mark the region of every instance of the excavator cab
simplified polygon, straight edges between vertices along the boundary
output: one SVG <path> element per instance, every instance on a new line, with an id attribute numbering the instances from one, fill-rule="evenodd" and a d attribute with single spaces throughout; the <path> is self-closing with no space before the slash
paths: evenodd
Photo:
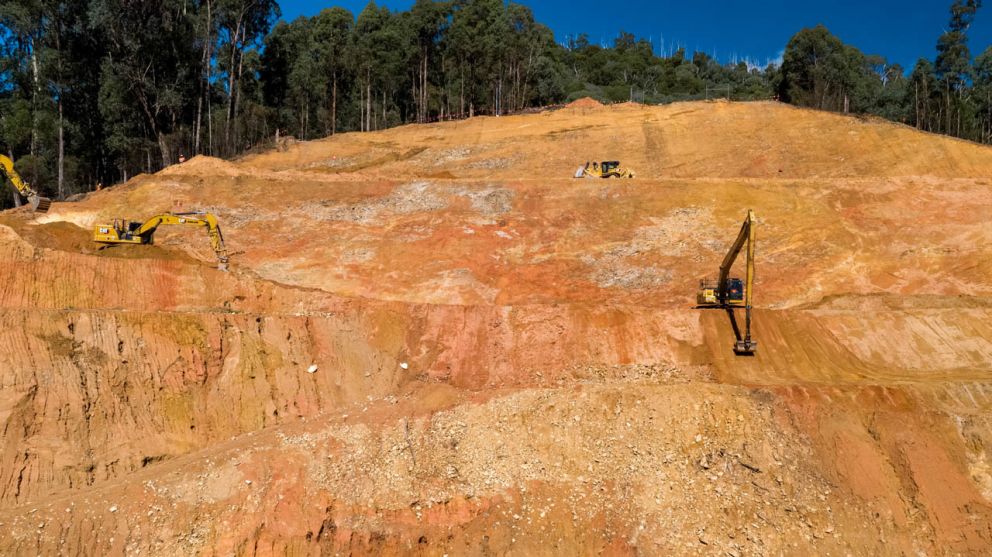
<path id="1" fill-rule="evenodd" d="M 139 244 L 146 243 L 150 243 L 150 236 L 146 239 L 145 237 L 135 234 L 141 227 L 143 223 L 124 219 L 115 219 L 112 224 L 98 224 L 94 226 L 94 241 L 104 244 L 129 243 Z"/>
<path id="2" fill-rule="evenodd" d="M 726 287 L 726 298 L 722 303 L 719 297 L 719 282 L 716 280 L 701 280 L 697 293 L 697 307 L 702 308 L 706 308 L 732 306 L 743 306 L 745 301 L 745 285 L 743 279 L 734 277 L 727 280 Z"/>
<path id="3" fill-rule="evenodd" d="M 738 278 L 732 278 L 728 280 L 726 292 L 727 292 L 727 303 L 734 305 L 743 305 L 745 296 L 744 293 L 744 283 L 742 279 Z"/>
<path id="4" fill-rule="evenodd" d="M 620 161 L 603 161 L 600 166 L 601 174 L 603 178 L 632 178 L 634 177 L 633 173 L 629 170 L 620 166 Z"/>

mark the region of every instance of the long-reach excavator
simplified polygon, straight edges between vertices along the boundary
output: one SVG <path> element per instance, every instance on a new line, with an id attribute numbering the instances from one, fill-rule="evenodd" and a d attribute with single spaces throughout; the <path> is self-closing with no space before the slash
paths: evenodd
<path id="1" fill-rule="evenodd" d="M 119 244 L 152 244 L 154 233 L 160 225 L 175 225 L 198 226 L 206 228 L 214 251 L 219 261 L 218 270 L 227 271 L 229 258 L 218 221 L 213 214 L 201 212 L 189 212 L 187 213 L 166 213 L 155 216 L 143 222 L 131 221 L 123 219 L 115 219 L 112 224 L 95 224 L 93 240 L 99 243 L 110 245 Z"/>
<path id="2" fill-rule="evenodd" d="M 697 307 L 723 309 L 728 312 L 736 339 L 734 350 L 737 355 L 753 355 L 757 347 L 757 342 L 751 339 L 751 317 L 754 276 L 755 234 L 755 218 L 752 210 L 748 210 L 745 220 L 737 237 L 721 264 L 719 278 L 716 282 L 704 280 L 700 282 L 700 288 L 697 294 Z M 729 274 L 733 265 L 746 243 L 746 275 L 743 281 L 739 278 L 730 278 Z M 745 331 L 743 337 L 737 324 L 734 310 L 742 306 L 745 310 Z"/>
<path id="3" fill-rule="evenodd" d="M 0 155 L 0 171 L 13 185 L 20 195 L 28 199 L 32 206 L 35 212 L 44 213 L 48 211 L 51 205 L 51 199 L 42 196 L 32 188 L 29 184 L 24 181 L 14 168 L 13 162 L 8 156 Z"/>

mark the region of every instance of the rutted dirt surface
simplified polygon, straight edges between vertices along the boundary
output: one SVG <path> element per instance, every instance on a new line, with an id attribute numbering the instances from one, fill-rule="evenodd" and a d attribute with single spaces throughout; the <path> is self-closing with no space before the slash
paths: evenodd
<path id="1" fill-rule="evenodd" d="M 0 215 L 0 552 L 14 554 L 723 554 L 987 554 L 992 551 L 992 169 L 992 150 L 894 125 L 799 110 L 776 104 L 691 103 L 652 107 L 577 102 L 557 112 L 417 126 L 290 145 L 232 163 L 201 157 L 70 203 L 57 203 L 40 218 L 18 209 Z M 735 358 L 726 315 L 691 309 L 696 282 L 713 274 L 748 207 L 759 217 L 754 358 Z M 86 240 L 94 221 L 200 208 L 219 215 L 232 256 L 232 273 L 217 272 L 206 240 L 197 231 L 160 229 L 155 244 L 98 250 Z M 638 173 L 629 182 L 569 179 L 584 161 L 618 159 Z"/>

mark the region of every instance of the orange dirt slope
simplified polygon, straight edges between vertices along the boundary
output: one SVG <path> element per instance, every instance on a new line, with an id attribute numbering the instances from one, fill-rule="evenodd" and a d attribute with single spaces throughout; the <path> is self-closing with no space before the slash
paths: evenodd
<path id="1" fill-rule="evenodd" d="M 708 102 L 655 107 L 580 103 L 545 113 L 413 126 L 294 144 L 232 162 L 200 157 L 35 215 L 19 209 L 0 214 L 0 549 L 5 554 L 609 554 L 989 554 L 992 543 L 992 149 L 895 125 L 765 103 Z M 748 207 L 759 217 L 754 358 L 735 357 L 726 314 L 692 309 L 697 280 L 714 274 Z M 217 272 L 207 238 L 199 230 L 160 229 L 153 245 L 98 249 L 86 240 L 93 223 L 197 208 L 218 214 L 232 258 L 231 273 Z M 638 175 L 634 180 L 571 179 L 577 166 L 593 160 L 619 160 Z"/>

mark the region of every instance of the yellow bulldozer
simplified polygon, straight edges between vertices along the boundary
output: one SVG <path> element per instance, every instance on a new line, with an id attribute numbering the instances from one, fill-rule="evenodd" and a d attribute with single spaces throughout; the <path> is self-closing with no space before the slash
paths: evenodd
<path id="1" fill-rule="evenodd" d="M 23 180 L 14 168 L 13 162 L 8 156 L 0 155 L 0 174 L 3 174 L 13 185 L 20 195 L 28 199 L 35 212 L 44 213 L 48 211 L 51 205 L 51 199 L 42 196 Z"/>
<path id="2" fill-rule="evenodd" d="M 738 235 L 720 266 L 718 279 L 714 281 L 710 280 L 702 280 L 697 295 L 697 308 L 723 309 L 727 311 L 736 337 L 734 352 L 739 355 L 753 355 L 757 347 L 757 341 L 753 340 L 751 334 L 751 317 L 754 276 L 754 262 L 756 238 L 755 217 L 752 210 L 748 210 L 745 220 Z M 746 245 L 746 270 L 745 279 L 730 277 L 730 271 L 739 254 Z M 735 308 L 745 308 L 745 329 L 742 335 L 738 326 L 734 312 Z"/>
<path id="3" fill-rule="evenodd" d="M 155 231 L 162 225 L 177 225 L 202 227 L 206 229 L 213 249 L 218 259 L 218 270 L 227 271 L 229 259 L 219 224 L 216 218 L 213 214 L 202 212 L 187 212 L 185 213 L 166 213 L 154 216 L 144 222 L 115 219 L 111 224 L 98 224 L 94 226 L 93 240 L 106 246 L 121 244 L 152 244 Z"/>
<path id="4" fill-rule="evenodd" d="M 590 163 L 588 162 L 577 170 L 575 176 L 577 178 L 589 177 L 596 178 L 634 178 L 633 172 L 626 168 L 621 166 L 619 161 L 604 161 L 600 163 L 594 162 Z"/>

